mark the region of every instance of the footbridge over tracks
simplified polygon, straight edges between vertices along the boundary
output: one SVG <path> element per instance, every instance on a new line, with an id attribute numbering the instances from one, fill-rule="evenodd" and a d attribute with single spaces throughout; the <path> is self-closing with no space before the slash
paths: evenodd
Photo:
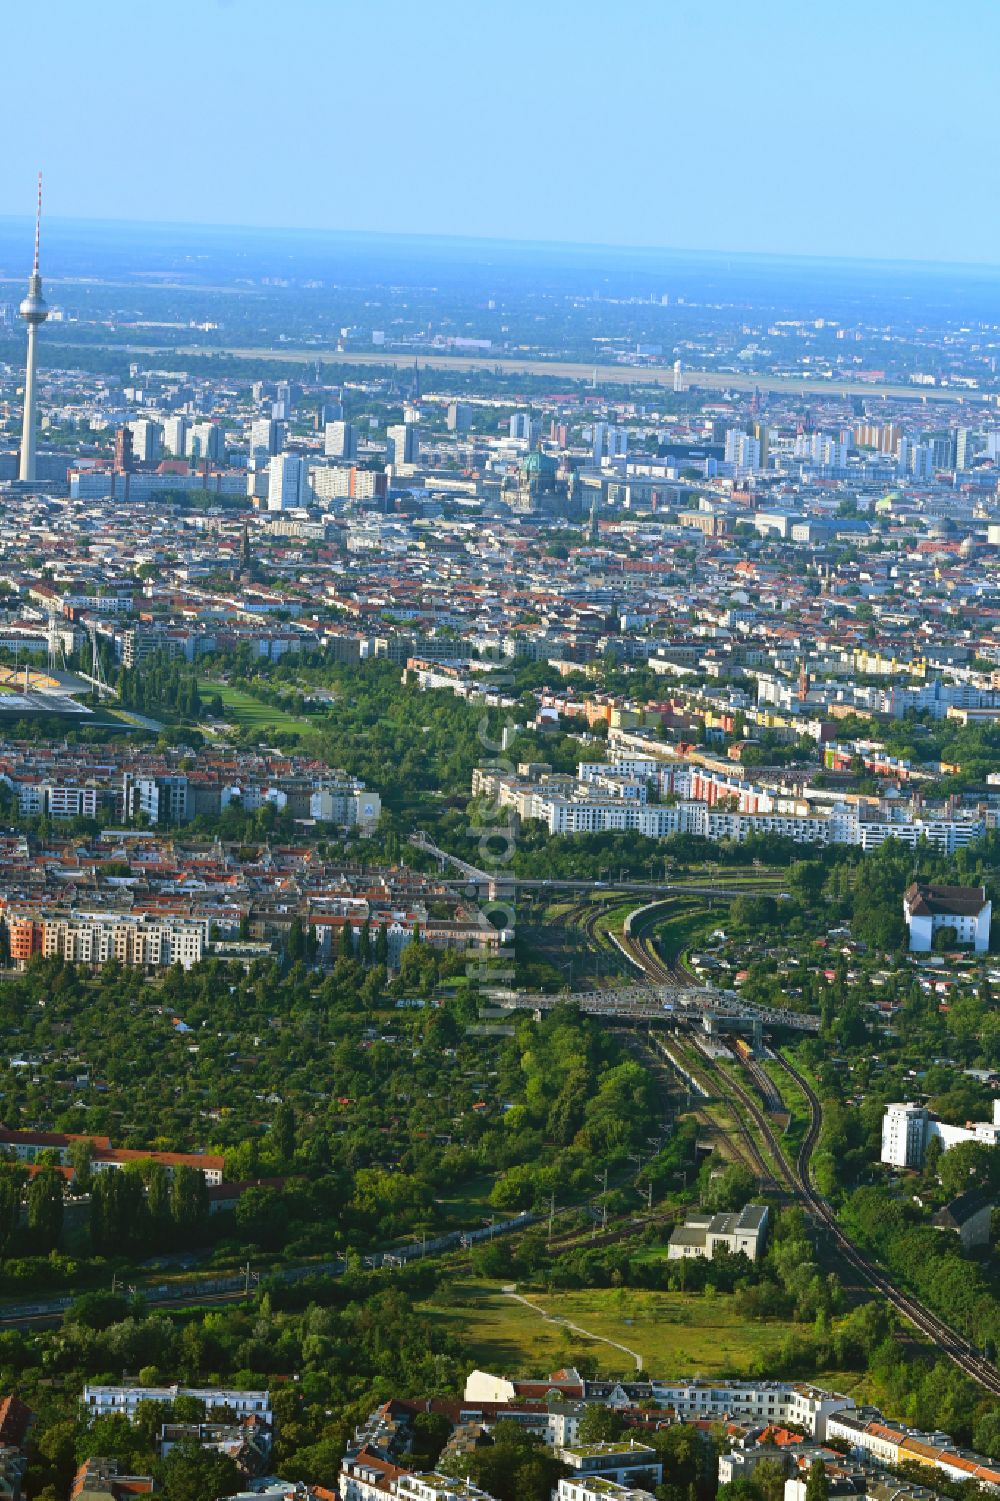
<path id="1" fill-rule="evenodd" d="M 817 1017 L 786 1010 L 766 1008 L 742 1001 L 733 992 L 721 992 L 710 987 L 648 984 L 571 993 L 547 994 L 495 989 L 488 992 L 491 1003 L 506 1010 L 525 1010 L 543 1012 L 568 1003 L 586 1014 L 622 1020 L 646 1021 L 680 1019 L 698 1023 L 708 1032 L 747 1031 L 756 1034 L 777 1028 L 816 1033 L 820 1024 Z"/>

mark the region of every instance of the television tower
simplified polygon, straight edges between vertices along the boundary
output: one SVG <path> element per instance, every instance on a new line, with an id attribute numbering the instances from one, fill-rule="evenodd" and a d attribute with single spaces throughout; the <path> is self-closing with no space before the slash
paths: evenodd
<path id="1" fill-rule="evenodd" d="M 23 483 L 35 481 L 36 476 L 35 452 L 36 448 L 36 331 L 48 316 L 48 307 L 43 297 L 39 265 L 40 220 L 42 195 L 42 176 L 39 172 L 33 271 L 29 281 L 28 294 L 20 305 L 20 315 L 27 325 L 28 342 L 24 392 L 23 427 L 20 454 L 19 480 Z"/>

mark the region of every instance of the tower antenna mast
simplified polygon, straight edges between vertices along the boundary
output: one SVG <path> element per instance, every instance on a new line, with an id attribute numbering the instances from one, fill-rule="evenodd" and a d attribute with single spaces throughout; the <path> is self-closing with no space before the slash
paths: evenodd
<path id="1" fill-rule="evenodd" d="M 40 225 L 42 206 L 42 173 L 40 170 L 38 174 L 36 220 L 34 250 L 33 275 L 40 276 Z"/>

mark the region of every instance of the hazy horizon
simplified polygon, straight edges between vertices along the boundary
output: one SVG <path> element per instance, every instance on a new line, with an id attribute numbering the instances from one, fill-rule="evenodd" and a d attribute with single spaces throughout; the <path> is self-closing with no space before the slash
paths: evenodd
<path id="1" fill-rule="evenodd" d="M 938 260 L 915 257 L 836 254 L 776 249 L 764 250 L 704 246 L 631 243 L 597 240 L 536 238 L 426 230 L 409 231 L 368 228 L 343 228 L 314 225 L 287 225 L 101 215 L 42 214 L 42 271 L 44 277 L 46 240 L 69 228 L 183 231 L 197 235 L 226 237 L 242 233 L 273 239 L 288 236 L 305 239 L 413 243 L 429 246 L 489 246 L 501 249 L 607 253 L 622 257 L 679 259 L 696 258 L 712 261 L 795 262 L 819 265 L 843 265 L 865 267 L 910 267 L 923 270 L 976 270 L 1000 273 L 1000 254 L 996 261 Z M 30 266 L 34 225 L 34 215 L 0 212 L 0 229 L 12 231 L 24 239 L 27 270 Z"/>

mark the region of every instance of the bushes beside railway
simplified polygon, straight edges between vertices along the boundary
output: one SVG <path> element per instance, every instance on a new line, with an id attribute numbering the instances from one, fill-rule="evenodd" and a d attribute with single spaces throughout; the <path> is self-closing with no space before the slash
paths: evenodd
<path id="1" fill-rule="evenodd" d="M 873 1252 L 901 1285 L 909 1288 L 958 1331 L 981 1348 L 996 1349 L 1000 1341 L 1000 1309 L 998 1279 L 988 1266 L 963 1258 L 957 1238 L 918 1222 L 918 1210 L 883 1188 L 866 1186 L 856 1189 L 843 1206 L 842 1221 L 846 1233 Z"/>

